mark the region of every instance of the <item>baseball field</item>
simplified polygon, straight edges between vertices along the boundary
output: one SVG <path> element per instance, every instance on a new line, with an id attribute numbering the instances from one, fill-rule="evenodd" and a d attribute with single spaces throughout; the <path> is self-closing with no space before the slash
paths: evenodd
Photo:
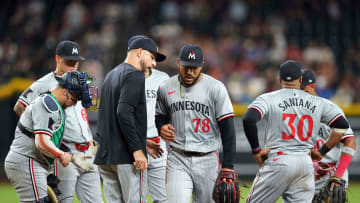
<path id="1" fill-rule="evenodd" d="M 0 185 L 0 192 L 1 202 L 12 203 L 19 202 L 15 191 L 11 185 L 9 184 L 3 183 L 1 184 Z M 352 182 L 349 187 L 348 190 L 348 194 L 350 202 L 355 203 L 360 201 L 360 182 Z M 242 195 L 244 198 L 239 202 L 245 202 L 247 195 L 249 192 L 250 188 L 242 188 Z M 151 199 L 148 195 L 148 202 L 152 203 Z M 79 203 L 81 202 L 76 199 L 75 199 L 74 203 Z M 276 202 L 278 203 L 282 203 L 281 199 Z M 248 181 L 248 185 L 251 185 L 250 181 L 249 183 Z M 106 202 L 104 197 L 103 195 L 104 202 Z"/>

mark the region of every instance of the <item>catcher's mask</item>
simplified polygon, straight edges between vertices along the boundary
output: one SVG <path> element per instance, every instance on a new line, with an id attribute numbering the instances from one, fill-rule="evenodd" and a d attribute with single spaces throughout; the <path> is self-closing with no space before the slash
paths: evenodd
<path id="1" fill-rule="evenodd" d="M 85 72 L 73 71 L 69 71 L 65 73 L 64 72 L 63 76 L 58 76 L 56 75 L 55 77 L 61 87 L 67 89 L 66 94 L 66 95 L 69 100 L 68 92 L 70 92 L 76 99 L 81 100 L 82 106 L 87 109 L 91 106 L 97 106 L 98 100 L 98 89 L 93 82 L 97 79 L 92 75 L 90 74 Z"/>

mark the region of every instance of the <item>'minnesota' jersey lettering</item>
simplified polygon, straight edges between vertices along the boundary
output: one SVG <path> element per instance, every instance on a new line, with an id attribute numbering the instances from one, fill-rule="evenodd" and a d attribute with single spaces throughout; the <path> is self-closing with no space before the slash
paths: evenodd
<path id="1" fill-rule="evenodd" d="M 175 75 L 160 85 L 158 92 L 157 99 L 156 113 L 158 114 L 167 116 L 175 129 L 176 140 L 170 143 L 171 146 L 188 151 L 203 152 L 209 152 L 218 149 L 219 145 L 220 130 L 218 124 L 218 122 L 227 117 L 234 116 L 232 104 L 230 98 L 224 85 L 219 81 L 206 74 L 202 74 L 202 77 L 199 82 L 192 86 L 187 88 L 180 84 L 179 79 L 179 75 Z"/>
<path id="2" fill-rule="evenodd" d="M 180 111 L 189 110 L 194 111 L 194 110 L 198 112 L 207 116 L 211 115 L 210 114 L 210 110 L 209 106 L 200 103 L 195 101 L 177 101 L 177 102 L 170 104 L 170 113 L 175 113 L 173 112 Z"/>

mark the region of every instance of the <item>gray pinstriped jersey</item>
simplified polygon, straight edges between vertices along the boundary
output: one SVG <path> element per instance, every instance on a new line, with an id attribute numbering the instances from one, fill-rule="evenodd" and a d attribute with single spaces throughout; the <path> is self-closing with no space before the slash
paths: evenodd
<path id="1" fill-rule="evenodd" d="M 166 80 L 170 77 L 165 73 L 161 71 L 155 70 L 157 69 L 152 69 L 151 75 L 146 78 L 145 83 L 146 104 L 147 106 L 147 136 L 148 138 L 152 138 L 158 136 L 158 133 L 155 124 L 155 111 L 156 101 L 157 91 L 161 83 Z"/>
<path id="2" fill-rule="evenodd" d="M 339 159 L 340 161 L 341 154 L 342 152 L 341 151 L 344 145 L 343 143 L 339 142 L 336 146 L 331 149 L 321 160 L 321 162 L 330 163 L 338 163 Z M 324 124 L 321 124 L 317 138 L 316 144 L 316 148 L 319 149 L 328 139 L 330 137 L 331 131 L 330 127 Z M 354 135 L 353 131 L 350 127 L 346 132 L 342 138 L 342 140 L 349 137 L 353 137 Z"/>
<path id="3" fill-rule="evenodd" d="M 52 112 L 47 110 L 43 102 L 44 95 L 40 95 L 42 96 L 36 98 L 25 110 L 21 117 L 20 116 L 19 122 L 29 131 L 35 133 L 40 133 L 44 134 L 51 135 L 62 125 L 62 119 L 61 112 L 62 107 L 58 104 L 58 111 Z M 26 135 L 22 133 L 18 127 L 16 127 L 14 139 L 10 147 L 10 150 L 16 152 L 25 156 L 31 157 L 40 162 L 44 163 L 48 163 L 46 158 L 40 153 L 35 144 L 35 139 L 31 138 Z"/>
<path id="4" fill-rule="evenodd" d="M 156 113 L 162 115 L 168 116 L 175 129 L 176 140 L 170 144 L 171 146 L 189 151 L 204 152 L 209 152 L 218 149 L 219 145 L 218 141 L 220 134 L 218 123 L 218 121 L 230 116 L 234 116 L 232 104 L 226 89 L 222 83 L 208 75 L 202 73 L 202 77 L 200 81 L 191 87 L 186 88 L 180 84 L 178 77 L 180 75 L 175 75 L 160 85 L 157 96 L 157 100 Z"/>
<path id="5" fill-rule="evenodd" d="M 92 135 L 89 126 L 87 116 L 87 111 L 82 106 L 80 100 L 75 106 L 71 106 L 65 109 L 66 119 L 66 124 L 63 137 L 65 141 L 79 143 L 83 143 L 88 142 L 92 139 Z M 52 72 L 47 74 L 35 82 L 20 96 L 18 101 L 26 106 L 30 104 L 34 99 L 38 97 L 41 93 L 46 92 L 55 87 L 56 87 L 57 83 L 54 72 Z"/>
<path id="6" fill-rule="evenodd" d="M 260 96 L 249 105 L 249 108 L 254 108 L 260 112 L 262 119 L 265 119 L 266 130 L 265 131 L 265 142 L 268 148 L 277 148 L 283 151 L 290 152 L 308 152 L 313 147 L 316 142 L 316 133 L 318 133 L 320 128 L 319 121 L 328 125 L 329 125 L 339 117 L 342 116 L 342 110 L 334 103 L 326 99 L 311 95 L 301 90 L 284 88 L 273 92 L 264 94 Z"/>

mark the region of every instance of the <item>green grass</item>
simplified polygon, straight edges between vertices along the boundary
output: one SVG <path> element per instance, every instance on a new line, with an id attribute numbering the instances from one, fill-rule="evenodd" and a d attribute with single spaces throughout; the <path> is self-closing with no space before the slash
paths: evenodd
<path id="1" fill-rule="evenodd" d="M 3 183 L 4 184 L 0 184 L 0 192 L 1 202 L 13 203 L 18 202 L 19 202 L 17 196 L 17 195 L 13 187 L 9 184 Z M 352 182 L 349 187 L 348 189 L 348 193 L 350 202 L 357 202 L 360 198 L 360 182 Z M 242 198 L 240 202 L 245 202 L 247 195 L 249 192 L 250 188 L 242 188 L 243 193 L 242 194 L 243 200 Z M 80 201 L 76 199 L 75 199 L 74 203 L 80 203 Z M 148 195 L 148 202 L 152 202 L 150 197 Z M 280 203 L 283 201 L 279 200 L 276 202 Z M 248 183 L 249 186 L 252 183 Z M 104 203 L 105 201 L 104 197 L 103 195 Z"/>

